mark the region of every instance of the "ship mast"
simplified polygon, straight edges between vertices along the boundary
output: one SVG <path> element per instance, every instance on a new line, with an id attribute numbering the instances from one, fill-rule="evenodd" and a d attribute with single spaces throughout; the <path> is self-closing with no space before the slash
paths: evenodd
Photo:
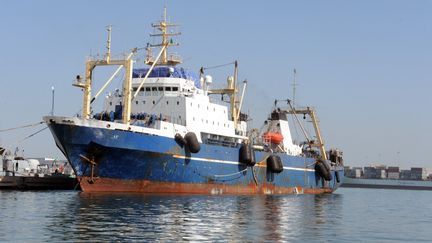
<path id="1" fill-rule="evenodd" d="M 182 63 L 180 56 L 168 53 L 168 48 L 171 46 L 179 46 L 179 43 L 174 42 L 171 37 L 180 35 L 180 32 L 176 32 L 170 31 L 170 28 L 178 25 L 170 23 L 167 19 L 167 10 L 166 5 L 164 8 L 163 17 L 161 21 L 157 23 L 150 25 L 159 32 L 149 35 L 152 37 L 161 37 L 161 42 L 156 44 L 149 44 L 147 48 L 147 55 L 145 63 L 152 66 L 154 62 L 156 65 L 171 65 L 173 66 Z M 157 47 L 161 48 L 162 54 L 160 60 L 155 60 L 152 53 L 152 47 Z"/>
<path id="2" fill-rule="evenodd" d="M 86 62 L 86 68 L 85 79 L 84 83 L 78 74 L 76 82 L 72 85 L 82 89 L 83 89 L 83 98 L 82 119 L 91 119 L 91 105 L 92 103 L 112 79 L 114 78 L 115 74 L 119 72 L 121 68 L 125 68 L 125 78 L 123 84 L 123 92 L 122 123 L 129 125 L 130 123 L 131 104 L 132 94 L 132 79 L 133 63 L 132 56 L 136 53 L 136 48 L 132 50 L 130 54 L 122 59 L 111 59 L 111 26 L 108 26 L 107 31 L 108 31 L 107 52 L 104 59 L 97 59 L 91 60 L 91 59 Z M 92 95 L 93 73 L 95 68 L 100 66 L 120 66 L 117 70 L 93 98 L 92 99 Z"/>

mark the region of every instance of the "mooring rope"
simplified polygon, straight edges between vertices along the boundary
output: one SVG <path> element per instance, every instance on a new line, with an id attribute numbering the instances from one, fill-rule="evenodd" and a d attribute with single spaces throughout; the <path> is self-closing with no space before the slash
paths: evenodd
<path id="1" fill-rule="evenodd" d="M 213 177 L 225 177 L 232 176 L 243 173 L 244 172 L 249 168 L 247 168 L 241 171 L 229 174 L 221 175 L 213 175 Z"/>
<path id="2" fill-rule="evenodd" d="M 28 136 L 24 138 L 19 141 L 18 140 L 18 144 L 35 135 L 43 131 L 49 127 L 45 127 L 39 130 L 34 133 L 33 133 Z"/>
<path id="3" fill-rule="evenodd" d="M 24 128 L 35 126 L 45 123 L 42 121 L 40 121 L 40 122 L 32 124 L 25 125 L 17 127 L 10 128 L 6 129 L 1 129 L 0 132 L 12 131 L 13 130 Z"/>

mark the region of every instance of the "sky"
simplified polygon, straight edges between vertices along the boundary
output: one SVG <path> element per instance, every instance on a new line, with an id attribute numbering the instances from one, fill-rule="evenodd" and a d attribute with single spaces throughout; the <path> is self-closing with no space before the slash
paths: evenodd
<path id="1" fill-rule="evenodd" d="M 181 35 L 178 39 L 181 45 L 174 50 L 184 58 L 183 66 L 196 71 L 202 66 L 207 67 L 239 60 L 239 80 L 249 80 L 243 110 L 253 118 L 251 125 L 259 128 L 271 110 L 274 99 L 292 98 L 293 68 L 297 70 L 296 104 L 316 107 L 326 148 L 336 147 L 344 151 L 345 164 L 353 166 L 376 164 L 396 165 L 405 168 L 417 166 L 432 168 L 432 158 L 425 153 L 431 149 L 432 130 L 427 127 L 432 123 L 431 107 L 432 103 L 432 1 L 365 0 L 361 1 L 231 1 L 227 0 L 209 1 L 190 0 L 186 1 L 167 1 L 168 13 L 172 21 L 180 24 Z M 33 1 L 8 0 L 0 2 L 0 88 L 0 130 L 38 122 L 51 111 L 51 87 L 55 86 L 55 115 L 74 116 L 82 108 L 82 91 L 71 85 L 77 74 L 84 74 L 86 57 L 105 54 L 106 26 L 112 24 L 112 54 L 126 53 L 134 47 L 143 47 L 150 41 L 151 23 L 160 20 L 165 1 Z M 0 145 L 11 148 L 19 146 L 26 157 L 45 157 L 64 158 L 56 147 L 48 129 L 22 142 L 23 138 L 44 127 L 40 126 L 0 133 Z M 208 71 L 215 84 L 225 84 L 227 75 L 232 74 L 232 66 Z M 97 84 L 102 86 L 110 70 L 96 74 Z M 143 52 L 135 65 L 142 66 Z M 120 85 L 119 78 L 110 88 Z"/>

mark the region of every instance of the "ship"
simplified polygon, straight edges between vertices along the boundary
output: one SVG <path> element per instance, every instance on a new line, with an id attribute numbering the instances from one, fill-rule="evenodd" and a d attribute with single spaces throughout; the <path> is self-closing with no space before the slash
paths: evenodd
<path id="1" fill-rule="evenodd" d="M 296 108 L 288 99 L 283 102 L 276 101 L 261 129 L 248 129 L 248 116 L 241 111 L 247 82 L 243 82 L 243 88 L 241 93 L 238 78 L 238 61 L 233 62 L 234 72 L 227 79 L 226 88 L 213 88 L 213 78 L 202 68 L 196 73 L 181 66 L 182 57 L 167 50 L 179 44 L 173 39 L 181 33 L 173 30 L 176 25 L 167 20 L 166 7 L 160 20 L 151 26 L 156 29 L 151 35 L 161 41 L 147 45 L 144 68 L 134 68 L 134 57 L 140 48 L 135 48 L 128 54 L 116 59 L 111 57 L 111 27 L 108 28 L 107 51 L 103 58 L 91 58 L 86 63 L 85 79 L 78 74 L 74 86 L 83 90 L 83 103 L 82 114 L 70 117 L 52 115 L 43 117 L 52 134 L 56 144 L 72 166 L 83 192 L 181 193 L 190 194 L 305 194 L 331 193 L 338 188 L 344 175 L 341 151 L 333 149 L 326 152 L 315 111 L 312 107 Z M 295 144 L 291 135 L 288 117 L 300 123 L 298 116 L 308 117 L 312 120 L 315 136 L 306 136 L 304 142 Z M 103 102 L 103 111 L 93 113 L 92 105 L 121 68 L 125 73 L 121 88 L 109 93 Z M 92 93 L 93 72 L 96 67 L 112 65 L 119 67 L 96 94 Z M 215 102 L 220 97 L 227 100 Z"/>
<path id="2" fill-rule="evenodd" d="M 365 188 L 388 189 L 392 189 L 415 190 L 432 190 L 432 181 L 428 180 L 415 180 L 393 179 L 376 179 L 354 178 L 344 176 L 341 187 L 357 188 Z"/>
<path id="3" fill-rule="evenodd" d="M 70 190 L 77 189 L 79 185 L 74 175 L 65 171 L 66 164 L 58 163 L 54 160 L 50 162 L 51 166 L 46 163 L 41 163 L 38 159 L 26 158 L 12 153 L 4 148 L 0 147 L 0 158 L 2 162 L 2 167 L 0 171 L 0 190 L 10 189 L 11 190 Z"/>

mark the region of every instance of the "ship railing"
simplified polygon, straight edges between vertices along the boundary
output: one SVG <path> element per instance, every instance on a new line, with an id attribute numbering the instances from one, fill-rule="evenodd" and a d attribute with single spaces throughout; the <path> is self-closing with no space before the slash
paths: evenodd
<path id="1" fill-rule="evenodd" d="M 216 145 L 220 145 L 226 147 L 237 147 L 238 144 L 236 142 L 223 140 L 207 138 L 206 141 L 207 144 Z"/>

